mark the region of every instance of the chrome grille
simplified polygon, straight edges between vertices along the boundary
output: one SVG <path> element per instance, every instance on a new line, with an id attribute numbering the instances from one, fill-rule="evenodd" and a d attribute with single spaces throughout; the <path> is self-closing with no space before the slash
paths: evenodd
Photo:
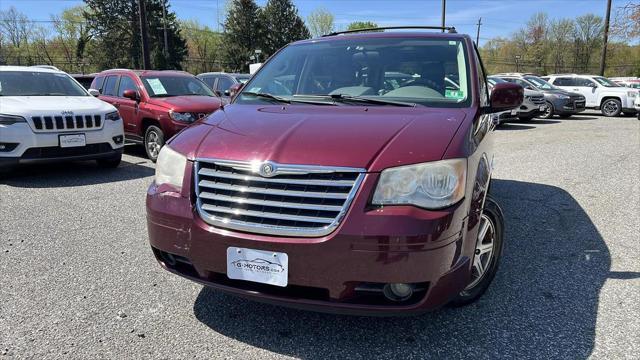
<path id="1" fill-rule="evenodd" d="M 544 96 L 540 95 L 533 95 L 535 96 L 530 96 L 529 98 L 532 103 L 537 105 L 541 105 L 545 104 Z"/>
<path id="2" fill-rule="evenodd" d="M 102 115 L 74 115 L 76 116 L 68 115 L 64 116 L 58 115 L 53 115 L 51 116 L 35 116 L 31 117 L 31 124 L 34 131 L 39 132 L 57 132 L 64 131 L 87 130 L 94 130 L 102 128 Z"/>
<path id="3" fill-rule="evenodd" d="M 352 168 L 278 164 L 269 162 L 274 172 L 267 175 L 260 175 L 260 168 L 264 163 L 256 163 L 208 159 L 199 159 L 195 165 L 195 188 L 197 199 L 197 210 L 204 221 L 217 227 L 247 232 L 283 236 L 313 237 L 326 235 L 336 228 L 345 214 L 364 176 L 365 169 Z"/>

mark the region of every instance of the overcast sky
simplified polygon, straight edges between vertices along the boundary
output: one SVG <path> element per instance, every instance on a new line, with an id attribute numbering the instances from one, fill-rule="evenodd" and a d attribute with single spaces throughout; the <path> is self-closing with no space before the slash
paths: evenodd
<path id="1" fill-rule="evenodd" d="M 547 12 L 550 18 L 573 18 L 588 13 L 594 13 L 604 17 L 607 0 L 447 0 L 447 25 L 453 25 L 461 32 L 475 35 L 478 18 L 482 17 L 481 41 L 497 36 L 506 36 L 523 25 L 532 14 L 541 11 Z M 294 0 L 301 16 L 305 18 L 318 7 L 323 7 L 334 14 L 338 28 L 343 28 L 352 21 L 372 21 L 381 26 L 404 25 L 440 25 L 441 0 Z M 177 13 L 178 17 L 187 19 L 192 17 L 216 30 L 218 14 L 223 20 L 225 0 L 170 0 L 171 8 Z M 48 20 L 51 14 L 59 13 L 63 9 L 84 3 L 77 0 L 0 0 L 0 9 L 4 10 L 12 6 L 25 13 L 31 18 L 37 20 Z M 613 0 L 613 9 L 625 4 L 630 0 Z M 267 0 L 257 0 L 258 5 L 264 5 Z"/>

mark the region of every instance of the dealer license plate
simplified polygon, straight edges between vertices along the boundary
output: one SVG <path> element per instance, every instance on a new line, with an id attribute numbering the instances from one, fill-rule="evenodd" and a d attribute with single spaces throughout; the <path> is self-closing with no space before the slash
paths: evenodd
<path id="1" fill-rule="evenodd" d="M 71 147 L 81 147 L 86 146 L 86 141 L 85 134 L 72 134 L 70 135 L 60 135 L 59 137 L 59 141 L 60 147 L 64 148 Z"/>
<path id="2" fill-rule="evenodd" d="M 233 247 L 227 248 L 227 276 L 231 279 L 237 279 L 267 284 L 284 287 L 287 286 L 288 278 L 288 255 L 285 253 L 257 250 Z"/>

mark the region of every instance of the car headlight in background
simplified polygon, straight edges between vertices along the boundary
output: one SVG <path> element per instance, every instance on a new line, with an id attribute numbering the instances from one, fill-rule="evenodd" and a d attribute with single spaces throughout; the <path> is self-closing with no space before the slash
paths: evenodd
<path id="1" fill-rule="evenodd" d="M 11 125 L 17 123 L 23 123 L 27 121 L 24 117 L 16 115 L 0 114 L 0 125 Z"/>
<path id="2" fill-rule="evenodd" d="M 570 96 L 563 95 L 559 94 L 555 94 L 556 98 L 563 100 L 567 100 L 570 99 Z"/>
<path id="3" fill-rule="evenodd" d="M 156 185 L 169 184 L 175 187 L 180 191 L 182 187 L 183 179 L 187 160 L 186 156 L 183 155 L 170 148 L 169 146 L 165 145 L 161 149 L 157 159 L 156 167 L 155 180 Z"/>
<path id="4" fill-rule="evenodd" d="M 119 115 L 118 111 L 114 111 L 106 114 L 105 117 L 106 120 L 117 121 L 121 119 L 120 115 Z"/>
<path id="5" fill-rule="evenodd" d="M 170 111 L 169 114 L 172 119 L 176 121 L 183 122 L 188 122 L 186 123 L 192 122 L 196 120 L 192 113 L 188 113 L 176 112 Z"/>
<path id="6" fill-rule="evenodd" d="M 454 204 L 464 197 L 465 192 L 467 159 L 451 159 L 433 162 L 390 168 L 382 171 L 372 201 L 373 205 L 412 205 L 429 209 L 437 209 L 446 207 Z"/>

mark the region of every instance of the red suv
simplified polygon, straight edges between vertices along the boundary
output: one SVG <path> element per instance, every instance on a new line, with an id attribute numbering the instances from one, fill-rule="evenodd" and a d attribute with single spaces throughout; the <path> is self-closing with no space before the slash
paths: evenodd
<path id="1" fill-rule="evenodd" d="M 207 116 L 219 108 L 223 102 L 199 79 L 189 73 L 178 71 L 144 71 L 120 69 L 102 71 L 96 76 L 91 85 L 91 90 L 99 92 L 99 98 L 115 106 L 118 110 L 123 120 L 126 139 L 131 142 L 143 144 L 148 157 L 155 162 L 162 147 L 166 140 L 195 121 Z"/>
<path id="2" fill-rule="evenodd" d="M 250 298 L 296 307 L 352 313 L 420 312 L 448 303 L 465 304 L 478 299 L 493 279 L 503 247 L 503 216 L 497 204 L 488 194 L 493 166 L 493 113 L 517 108 L 523 100 L 523 87 L 513 83 L 497 84 L 490 95 L 478 51 L 469 35 L 421 31 L 384 31 L 335 35 L 289 44 L 272 57 L 222 110 L 177 135 L 160 152 L 154 181 L 147 193 L 147 215 L 150 244 L 161 266 L 176 274 L 226 292 Z"/>

